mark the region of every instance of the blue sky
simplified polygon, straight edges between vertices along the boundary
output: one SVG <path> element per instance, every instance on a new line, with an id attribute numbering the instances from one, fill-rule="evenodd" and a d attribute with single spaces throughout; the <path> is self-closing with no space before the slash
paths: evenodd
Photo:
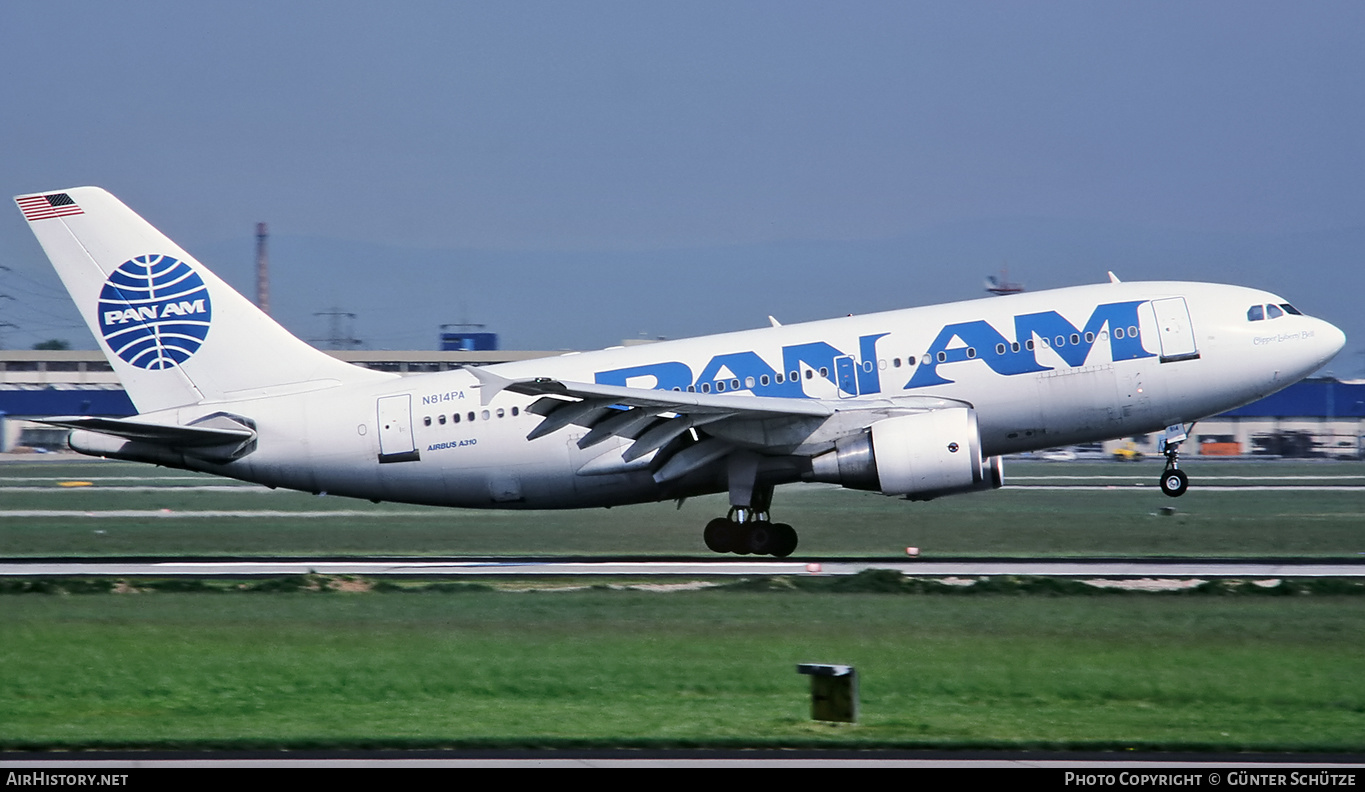
<path id="1" fill-rule="evenodd" d="M 338 306 L 358 314 L 357 332 L 375 347 L 432 347 L 440 322 L 486 320 L 515 347 L 602 346 L 633 335 L 684 335 L 762 325 L 770 312 L 787 321 L 978 296 L 982 277 L 1006 265 L 1033 289 L 1094 281 L 1116 266 L 1126 280 L 1154 277 L 1235 282 L 1271 289 L 1348 330 L 1348 350 L 1334 369 L 1353 374 L 1365 363 L 1358 243 L 1365 239 L 1365 4 L 1338 2 L 772 2 L 90 2 L 0 4 L 0 45 L 8 66 L 0 91 L 0 183 L 12 194 L 84 184 L 105 186 L 231 281 L 249 289 L 253 224 L 272 224 L 278 317 L 304 338 L 322 332 L 316 313 Z M 90 347 L 17 210 L 0 216 L 0 318 L 7 347 L 56 336 Z M 347 245 L 362 259 L 341 267 Z"/>

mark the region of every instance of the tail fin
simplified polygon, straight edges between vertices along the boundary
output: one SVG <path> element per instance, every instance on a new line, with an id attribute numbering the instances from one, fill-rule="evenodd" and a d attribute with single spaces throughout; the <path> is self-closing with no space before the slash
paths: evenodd
<path id="1" fill-rule="evenodd" d="M 297 390 L 301 384 L 342 384 L 381 380 L 393 376 L 346 364 L 301 342 L 107 191 L 94 187 L 81 187 L 58 192 L 19 196 L 15 200 L 139 412 L 148 412 L 190 404 L 256 397 Z"/>

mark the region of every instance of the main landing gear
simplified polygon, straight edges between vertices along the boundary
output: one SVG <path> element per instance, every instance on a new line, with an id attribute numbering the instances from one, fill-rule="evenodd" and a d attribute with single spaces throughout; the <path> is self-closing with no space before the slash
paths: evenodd
<path id="1" fill-rule="evenodd" d="M 731 507 L 727 517 L 711 520 L 704 530 L 704 540 L 710 550 L 720 553 L 750 554 L 786 557 L 796 549 L 798 542 L 797 532 L 788 524 L 771 522 L 768 515 L 773 495 L 773 485 L 757 485 L 759 456 L 751 452 L 737 451 L 727 458 L 728 485 Z"/>
<path id="2" fill-rule="evenodd" d="M 1166 459 L 1166 466 L 1160 480 L 1160 486 L 1163 493 L 1170 497 L 1178 497 L 1184 494 L 1188 488 L 1188 475 L 1178 467 L 1178 453 L 1179 445 L 1186 439 L 1187 434 L 1182 425 L 1175 425 L 1167 428 L 1166 433 L 1162 440 L 1162 452 Z"/>
<path id="3" fill-rule="evenodd" d="M 781 558 L 790 555 L 797 547 L 799 536 L 790 524 L 769 522 L 767 513 L 745 509 L 731 508 L 728 518 L 717 518 L 710 521 L 705 528 L 704 537 L 707 547 L 714 552 L 721 553 L 768 555 Z"/>

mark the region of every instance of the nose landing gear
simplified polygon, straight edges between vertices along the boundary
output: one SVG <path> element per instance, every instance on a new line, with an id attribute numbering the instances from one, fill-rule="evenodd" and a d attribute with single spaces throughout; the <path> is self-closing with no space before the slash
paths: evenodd
<path id="1" fill-rule="evenodd" d="M 1188 488 L 1188 475 L 1178 467 L 1178 454 L 1179 446 L 1188 436 L 1183 424 L 1178 424 L 1167 428 L 1161 442 L 1161 449 L 1166 459 L 1166 466 L 1160 480 L 1160 486 L 1163 493 L 1170 497 L 1178 497 L 1184 494 Z"/>
<path id="2" fill-rule="evenodd" d="M 1183 471 L 1169 465 L 1162 475 L 1160 484 L 1163 494 L 1172 497 L 1178 497 L 1184 494 L 1188 487 L 1188 476 Z"/>

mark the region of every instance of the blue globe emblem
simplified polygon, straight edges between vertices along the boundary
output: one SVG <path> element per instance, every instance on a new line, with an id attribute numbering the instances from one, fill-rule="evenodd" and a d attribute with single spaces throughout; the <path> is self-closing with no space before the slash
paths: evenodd
<path id="1" fill-rule="evenodd" d="M 204 342 L 210 328 L 211 304 L 209 292 L 202 278 L 186 263 L 168 256 L 146 254 L 123 263 L 110 275 L 100 293 L 98 307 L 100 332 L 112 351 L 125 362 L 143 369 L 158 370 L 176 367 L 192 356 Z"/>

